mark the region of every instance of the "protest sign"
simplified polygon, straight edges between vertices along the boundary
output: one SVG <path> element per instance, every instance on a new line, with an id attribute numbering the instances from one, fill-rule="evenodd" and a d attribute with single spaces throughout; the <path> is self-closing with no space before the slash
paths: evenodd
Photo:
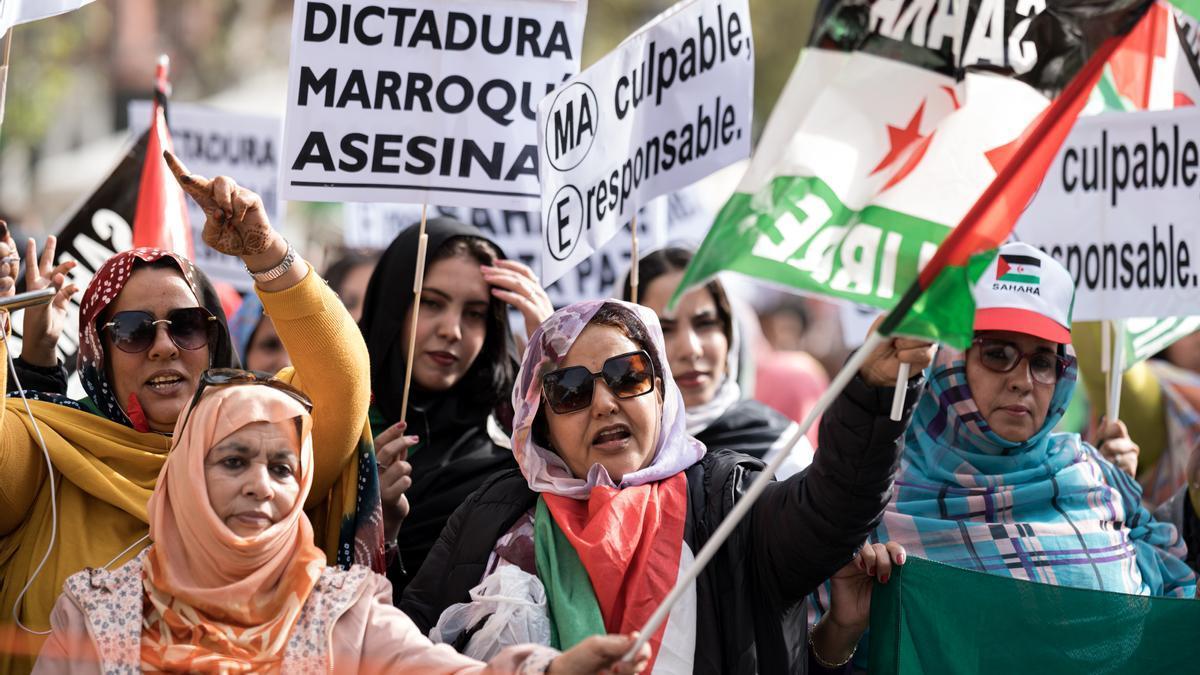
<path id="1" fill-rule="evenodd" d="M 1040 188 L 1016 227 L 1016 238 L 1039 247 L 1064 264 L 1077 283 L 1073 320 L 1082 321 L 1143 317 L 1164 317 L 1200 314 L 1200 260 L 1191 256 L 1200 254 L 1200 210 L 1196 209 L 1200 177 L 1200 122 L 1192 108 L 1177 110 L 1129 113 L 1081 118 L 1057 155 Z"/>
<path id="2" fill-rule="evenodd" d="M 681 188 L 749 154 L 753 95 L 753 50 L 747 0 L 694 0 L 680 3 L 660 15 L 587 70 L 566 83 L 538 105 L 538 136 L 542 193 L 542 282 L 554 283 L 616 234 L 638 208 L 653 198 Z"/>
<path id="3" fill-rule="evenodd" d="M 209 178 L 222 175 L 230 176 L 239 184 L 259 194 L 262 198 L 266 214 L 276 230 L 284 231 L 283 203 L 279 198 L 277 187 L 280 140 L 280 121 L 276 118 L 227 112 L 200 105 L 172 103 L 169 109 L 169 124 L 175 147 L 175 153 L 191 171 Z M 228 282 L 243 293 L 250 290 L 252 281 L 238 258 L 217 253 L 203 243 L 202 231 L 205 220 L 204 212 L 189 198 L 186 202 L 193 234 L 194 262 L 214 280 Z M 149 101 L 134 101 L 129 104 L 130 129 L 139 134 L 150 125 L 151 111 Z"/>
<path id="4" fill-rule="evenodd" d="M 535 120 L 536 103 L 578 70 L 587 0 L 429 0 L 406 2 L 403 6 L 367 0 L 320 1 L 300 0 L 294 7 L 281 188 L 286 199 L 357 202 L 421 203 L 533 210 L 539 206 Z"/>
<path id="5" fill-rule="evenodd" d="M 538 272 L 541 265 L 542 239 L 538 212 L 430 206 L 429 217 L 450 216 L 479 228 L 482 235 L 497 243 L 509 258 L 520 261 Z M 593 255 L 545 289 L 553 304 L 560 307 L 580 300 L 611 297 L 618 292 L 616 286 L 630 265 L 630 229 L 626 226 Z M 712 218 L 690 191 L 681 191 L 653 200 L 640 210 L 638 220 L 639 240 L 643 255 L 668 243 L 696 246 L 703 239 Z M 345 245 L 355 248 L 385 249 L 401 230 L 419 222 L 421 206 L 350 203 L 345 206 Z"/>
<path id="6" fill-rule="evenodd" d="M 0 36 L 7 32 L 12 26 L 30 22 L 72 11 L 89 3 L 93 0 L 0 0 Z"/>

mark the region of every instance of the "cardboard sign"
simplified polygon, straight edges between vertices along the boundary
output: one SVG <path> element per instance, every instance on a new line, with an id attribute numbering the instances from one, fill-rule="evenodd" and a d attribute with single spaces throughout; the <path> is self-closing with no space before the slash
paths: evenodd
<path id="1" fill-rule="evenodd" d="M 1164 317 L 1200 314 L 1200 161 L 1200 121 L 1193 107 L 1167 111 L 1127 113 L 1081 118 L 1064 144 L 1037 193 L 1016 227 L 1015 238 L 1040 248 L 1065 265 L 1077 283 L 1073 320 L 1084 321 L 1142 317 Z"/>
<path id="2" fill-rule="evenodd" d="M 627 225 L 598 251 L 545 290 L 557 308 L 581 300 L 612 297 L 621 291 L 617 287 L 630 265 L 630 231 Z M 639 250 L 644 254 L 668 244 L 699 245 L 713 217 L 690 191 L 683 191 L 653 200 L 639 211 Z M 542 240 L 538 213 L 492 209 L 466 209 L 451 207 L 430 207 L 427 217 L 446 215 L 477 226 L 484 236 L 498 244 L 509 258 L 519 260 L 538 272 L 541 260 Z M 357 248 L 386 248 L 400 231 L 419 221 L 421 207 L 412 205 L 352 204 L 345 205 L 345 244 Z"/>
<path id="3" fill-rule="evenodd" d="M 421 203 L 533 210 L 539 205 L 535 120 L 537 102 L 578 71 L 587 0 L 418 0 L 401 4 L 355 0 L 329 1 L 299 0 L 294 7 L 281 188 L 286 199 L 323 201 Z"/>
<path id="4" fill-rule="evenodd" d="M 282 232 L 284 223 L 284 203 L 279 198 L 277 187 L 280 143 L 280 119 L 270 117 L 232 113 L 201 105 L 171 103 L 168 109 L 170 130 L 177 155 L 191 171 L 209 178 L 224 175 L 260 195 L 267 215 L 274 228 Z M 250 291 L 253 281 L 238 258 L 216 252 L 203 243 L 202 234 L 205 216 L 195 201 L 187 198 L 188 217 L 191 225 L 194 248 L 194 263 L 206 272 L 212 280 L 228 282 L 242 292 Z M 130 129 L 138 135 L 148 127 L 151 116 L 151 102 L 134 100 L 129 106 Z"/>
<path id="5" fill-rule="evenodd" d="M 677 190 L 749 154 L 753 97 L 753 49 L 747 0 L 695 0 L 676 4 L 621 44 L 618 48 L 547 97 L 538 105 L 538 136 L 542 185 L 543 283 L 552 284 L 614 236 L 639 207 L 655 197 Z"/>

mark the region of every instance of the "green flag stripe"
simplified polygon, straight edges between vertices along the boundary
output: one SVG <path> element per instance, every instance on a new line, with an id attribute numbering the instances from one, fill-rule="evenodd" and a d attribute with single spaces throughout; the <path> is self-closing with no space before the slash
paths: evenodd
<path id="1" fill-rule="evenodd" d="M 1003 275 L 997 281 L 1019 283 L 1036 284 L 1040 283 L 1040 277 L 1033 275 L 1027 275 L 1012 273 Z"/>

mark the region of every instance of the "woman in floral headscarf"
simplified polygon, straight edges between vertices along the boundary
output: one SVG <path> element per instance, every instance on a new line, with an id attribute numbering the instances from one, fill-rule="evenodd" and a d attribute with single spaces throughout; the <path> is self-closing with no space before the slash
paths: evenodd
<path id="1" fill-rule="evenodd" d="M 647 308 L 616 301 L 575 303 L 555 313 L 531 336 L 514 393 L 513 451 L 521 470 L 498 475 L 473 495 L 452 517 L 424 569 L 407 589 L 401 606 L 423 630 L 461 613 L 456 603 L 489 603 L 482 595 L 493 575 L 521 573 L 531 609 L 516 619 L 511 612 L 497 613 L 509 626 L 537 626 L 538 611 L 549 620 L 544 637 L 551 645 L 569 646 L 589 635 L 640 628 L 763 467 L 759 460 L 726 451 L 709 452 L 687 433 L 683 399 L 670 374 L 657 317 Z M 899 339 L 880 348 L 822 420 L 822 448 L 809 471 L 770 485 L 651 640 L 653 673 L 720 673 L 795 672 L 804 660 L 802 597 L 849 562 L 887 503 L 905 421 L 891 422 L 886 413 L 901 360 L 922 367 L 931 357 L 926 345 Z M 493 633 L 486 617 L 459 634 L 445 621 L 438 626 L 440 636 L 469 650 L 484 648 L 471 637 Z M 878 415 L 872 425 L 845 426 L 847 417 Z M 906 400 L 913 401 L 923 382 L 913 379 Z"/>
<path id="2" fill-rule="evenodd" d="M 67 577 L 87 567 L 104 568 L 125 561 L 145 545 L 149 518 L 146 505 L 171 445 L 171 434 L 180 412 L 192 397 L 205 368 L 236 364 L 224 317 L 190 262 L 176 254 L 154 249 L 135 249 L 106 260 L 90 282 L 81 306 L 79 372 L 88 397 L 79 403 L 57 395 L 27 402 L 9 397 L 0 413 L 0 614 L 18 620 L 18 626 L 0 625 L 0 672 L 26 672 L 45 634 L 52 605 Z M 267 221 L 258 196 L 224 177 L 208 181 L 175 165 L 179 182 L 208 213 L 204 240 L 215 249 L 241 258 L 249 270 L 274 273 L 256 276 L 256 288 L 297 366 L 279 375 L 312 394 L 315 405 L 313 433 L 317 449 L 313 488 L 309 503 L 317 538 L 332 563 L 370 562 L 372 554 L 382 559 L 377 486 L 368 436 L 363 436 L 369 399 L 366 349 L 357 329 L 335 296 Z M 14 276 L 16 263 L 3 265 L 0 275 Z"/>
<path id="3" fill-rule="evenodd" d="M 314 460 L 308 397 L 278 380 L 258 378 L 245 371 L 210 371 L 197 403 L 180 417 L 169 455 L 148 506 L 153 544 L 136 558 L 112 572 L 90 569 L 69 578 L 53 612 L 53 635 L 42 652 L 35 673 L 181 672 L 260 673 L 342 672 L 369 673 L 401 672 L 483 674 L 512 673 L 591 673 L 612 665 L 632 644 L 631 638 L 600 636 L 563 655 L 537 645 L 513 646 L 484 664 L 430 643 L 392 603 L 388 580 L 359 565 L 346 570 L 326 566 L 302 506 L 313 485 Z M 646 649 L 638 663 L 621 665 L 621 673 L 638 673 L 649 654 Z"/>

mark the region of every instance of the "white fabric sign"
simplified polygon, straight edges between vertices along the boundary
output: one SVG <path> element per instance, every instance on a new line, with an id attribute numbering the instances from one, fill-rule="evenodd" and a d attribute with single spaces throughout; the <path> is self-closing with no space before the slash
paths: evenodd
<path id="1" fill-rule="evenodd" d="M 630 265 L 631 235 L 627 225 L 596 253 L 545 289 L 556 308 L 581 300 L 612 297 L 621 291 L 615 285 L 621 282 Z M 689 190 L 654 199 L 639 211 L 639 251 L 642 255 L 668 244 L 699 246 L 713 217 Z M 539 272 L 542 242 L 538 213 L 492 209 L 468 209 L 449 207 L 430 207 L 427 217 L 446 215 L 477 226 L 484 236 L 500 245 L 508 257 L 522 262 Z M 386 248 L 401 230 L 420 221 L 421 206 L 348 203 L 345 212 L 345 244 L 355 248 Z"/>
<path id="2" fill-rule="evenodd" d="M 88 4 L 93 0 L 0 0 L 0 37 L 13 26 L 30 22 L 68 12 Z"/>
<path id="3" fill-rule="evenodd" d="M 543 253 L 543 283 L 553 283 L 611 238 L 641 205 L 653 198 L 681 188 L 749 155 L 753 96 L 753 51 L 747 0 L 689 0 L 667 10 L 586 71 L 567 82 L 538 105 L 538 136 L 542 193 Z"/>
<path id="4" fill-rule="evenodd" d="M 279 118 L 232 113 L 200 105 L 172 103 L 168 109 L 170 130 L 176 153 L 190 171 L 209 178 L 225 174 L 261 196 L 267 216 L 277 230 L 284 231 L 284 203 L 279 198 L 277 187 L 280 144 L 280 122 Z M 203 243 L 202 234 L 205 216 L 194 200 L 187 199 L 189 221 L 193 229 L 194 261 L 212 279 L 228 282 L 240 291 L 248 291 L 253 283 L 239 259 L 216 252 Z M 151 117 L 150 101 L 133 101 L 128 107 L 131 132 L 139 134 L 148 127 Z"/>
<path id="5" fill-rule="evenodd" d="M 1073 320 L 1083 321 L 1200 314 L 1200 210 L 1196 199 L 1200 188 L 1200 118 L 1193 107 L 1167 111 L 1126 113 L 1080 118 L 1015 229 L 1015 238 L 1041 248 L 1067 267 L 1077 286 Z"/>
<path id="6" fill-rule="evenodd" d="M 284 198 L 297 200 L 408 203 L 533 210 L 539 206 L 535 120 L 537 102 L 578 71 L 587 0 L 423 0 L 394 3 L 366 0 L 321 1 L 300 0 L 295 3 L 281 185 Z"/>

